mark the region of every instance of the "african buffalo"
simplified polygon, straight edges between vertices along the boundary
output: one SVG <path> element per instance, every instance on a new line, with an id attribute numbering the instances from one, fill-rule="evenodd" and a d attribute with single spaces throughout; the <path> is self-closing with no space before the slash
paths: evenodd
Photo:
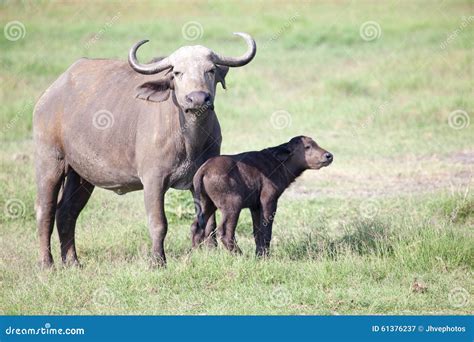
<path id="1" fill-rule="evenodd" d="M 55 217 L 59 235 L 63 263 L 78 264 L 75 245 L 75 226 L 78 216 L 88 201 L 95 186 L 112 190 L 120 194 L 143 189 L 149 229 L 152 241 L 152 256 L 155 264 L 165 265 L 164 240 L 168 230 L 164 207 L 165 192 L 170 188 L 192 190 L 192 179 L 195 172 L 207 159 L 220 154 L 221 132 L 213 105 L 218 81 L 225 89 L 225 77 L 230 67 L 244 66 L 252 60 L 256 53 L 256 42 L 246 33 L 234 33 L 244 39 L 248 46 L 247 52 L 238 58 L 222 56 L 203 46 L 184 46 L 165 58 L 155 59 L 148 64 L 139 64 L 136 55 L 137 49 L 147 41 L 141 41 L 130 49 L 128 62 L 103 59 L 79 59 L 47 89 L 36 105 L 33 120 L 37 192 L 36 209 L 42 267 L 53 265 L 50 243 Z M 209 229 L 215 228 L 215 218 Z M 63 186 L 62 195 L 58 194 Z"/>

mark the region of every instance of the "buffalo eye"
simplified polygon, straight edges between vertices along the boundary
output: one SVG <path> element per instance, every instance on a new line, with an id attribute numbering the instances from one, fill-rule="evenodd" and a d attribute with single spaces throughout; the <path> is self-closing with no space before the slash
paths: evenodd
<path id="1" fill-rule="evenodd" d="M 215 74 L 215 69 L 210 69 L 212 70 L 208 70 L 207 73 L 211 74 Z"/>
<path id="2" fill-rule="evenodd" d="M 175 77 L 180 77 L 182 74 L 182 72 L 178 71 L 174 71 L 173 74 Z"/>
<path id="3" fill-rule="evenodd" d="M 305 148 L 305 150 L 310 150 L 311 148 L 311 146 L 310 145 L 306 145 Z"/>

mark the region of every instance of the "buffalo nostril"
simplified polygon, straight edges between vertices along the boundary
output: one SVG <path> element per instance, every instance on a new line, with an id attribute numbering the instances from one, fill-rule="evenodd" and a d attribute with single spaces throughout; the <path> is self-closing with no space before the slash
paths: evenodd
<path id="1" fill-rule="evenodd" d="M 328 159 L 328 161 L 333 159 L 333 155 L 331 153 L 327 152 L 324 154 L 324 155 L 326 159 L 327 161 Z"/>
<path id="2" fill-rule="evenodd" d="M 211 96 L 208 92 L 200 91 L 194 91 L 196 92 L 192 92 L 186 96 L 186 101 L 191 104 L 192 104 L 194 108 L 200 107 L 211 102 Z"/>

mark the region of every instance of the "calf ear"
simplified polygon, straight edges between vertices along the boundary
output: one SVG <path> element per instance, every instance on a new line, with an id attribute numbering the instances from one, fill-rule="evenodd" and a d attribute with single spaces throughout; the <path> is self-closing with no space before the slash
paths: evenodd
<path id="1" fill-rule="evenodd" d="M 223 89 L 226 89 L 225 78 L 229 70 L 229 67 L 225 66 L 221 66 L 219 65 L 215 67 L 217 68 L 216 69 L 215 75 L 216 85 L 219 81 L 222 85 Z"/>
<path id="2" fill-rule="evenodd" d="M 157 80 L 144 83 L 136 87 L 136 93 L 135 97 L 144 100 L 154 102 L 160 102 L 164 101 L 168 99 L 170 94 L 170 88 L 171 88 L 169 79 L 160 79 L 162 80 Z"/>
<path id="3" fill-rule="evenodd" d="M 291 156 L 292 152 L 287 146 L 279 146 L 277 150 L 274 153 L 275 158 L 281 162 L 284 162 Z"/>

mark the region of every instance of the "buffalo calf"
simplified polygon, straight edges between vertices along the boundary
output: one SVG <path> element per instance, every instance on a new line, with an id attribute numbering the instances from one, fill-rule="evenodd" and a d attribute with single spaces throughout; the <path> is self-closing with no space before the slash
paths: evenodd
<path id="1" fill-rule="evenodd" d="M 303 136 L 293 137 L 289 142 L 259 151 L 247 152 L 235 155 L 224 155 L 211 158 L 200 167 L 193 179 L 194 192 L 195 200 L 199 208 L 197 217 L 191 227 L 193 248 L 205 240 L 211 245 L 217 245 L 216 233 L 226 248 L 231 251 L 241 253 L 235 238 L 235 230 L 241 210 L 249 207 L 252 217 L 257 256 L 264 256 L 268 254 L 272 231 L 272 224 L 276 212 L 278 199 L 286 188 L 307 169 L 319 169 L 330 164 L 333 160 L 333 155 L 319 146 L 313 139 Z M 218 208 L 222 213 L 222 220 L 215 232 L 206 230 L 208 221 Z"/>

